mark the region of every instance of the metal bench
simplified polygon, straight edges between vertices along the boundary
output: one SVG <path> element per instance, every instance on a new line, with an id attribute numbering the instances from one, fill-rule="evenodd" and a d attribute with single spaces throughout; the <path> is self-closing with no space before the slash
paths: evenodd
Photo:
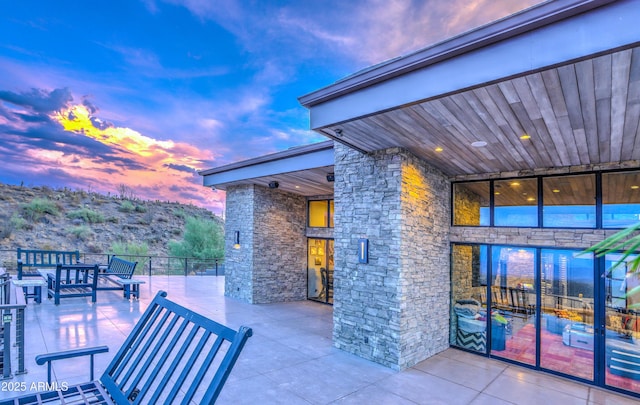
<path id="1" fill-rule="evenodd" d="M 114 256 L 111 259 L 108 266 L 104 272 L 100 272 L 98 276 L 97 290 L 125 290 L 125 297 L 129 298 L 127 293 L 129 284 L 123 283 L 122 280 L 131 280 L 136 268 L 137 262 L 128 261 Z M 142 283 L 143 282 L 134 283 L 134 288 L 137 292 L 137 284 Z"/>
<path id="2" fill-rule="evenodd" d="M 17 398 L 0 401 L 0 405 L 35 403 L 68 403 L 117 404 L 142 403 L 147 404 L 193 404 L 214 404 L 247 340 L 252 334 L 251 328 L 241 326 L 237 332 L 175 303 L 166 298 L 167 293 L 161 290 L 155 297 L 100 378 L 93 382 L 93 355 L 109 350 L 106 346 L 68 351 L 37 356 L 36 363 L 48 365 L 49 385 L 54 386 L 51 382 L 51 362 L 81 356 L 91 356 L 91 382 L 70 386 L 63 390 L 33 393 Z"/>
<path id="3" fill-rule="evenodd" d="M 55 305 L 59 305 L 61 298 L 78 297 L 91 297 L 92 301 L 96 303 L 97 283 L 99 268 L 97 264 L 78 264 L 68 265 L 58 264 L 55 269 L 55 273 L 48 272 L 47 270 L 40 269 L 40 273 L 47 281 L 47 286 L 48 298 L 54 298 Z"/>

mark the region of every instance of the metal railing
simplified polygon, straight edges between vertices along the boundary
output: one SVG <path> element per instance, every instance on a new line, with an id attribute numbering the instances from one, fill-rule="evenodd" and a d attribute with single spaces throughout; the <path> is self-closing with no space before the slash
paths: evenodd
<path id="1" fill-rule="evenodd" d="M 3 272 L 0 276 L 0 312 L 2 315 L 2 321 L 3 329 L 2 333 L 3 343 L 0 351 L 2 354 L 2 362 L 1 366 L 2 372 L 0 379 L 8 379 L 13 377 L 12 373 L 11 356 L 11 329 L 13 320 L 15 319 L 15 331 L 18 366 L 15 374 L 22 374 L 26 373 L 25 364 L 25 322 L 24 311 L 26 307 L 26 302 L 22 288 L 16 287 L 10 282 L 10 275 Z"/>
<path id="2" fill-rule="evenodd" d="M 135 275 L 176 275 L 189 276 L 193 275 L 202 276 L 217 276 L 224 275 L 224 258 L 215 258 L 203 259 L 192 257 L 184 257 L 149 255 L 132 255 L 118 254 L 117 256 L 127 260 L 139 262 L 136 268 Z M 0 250 L 0 267 L 6 268 L 8 272 L 15 273 L 17 262 L 17 253 L 15 249 Z M 86 253 L 80 252 L 80 261 L 84 263 L 98 263 L 103 265 L 107 265 L 114 253 Z"/>

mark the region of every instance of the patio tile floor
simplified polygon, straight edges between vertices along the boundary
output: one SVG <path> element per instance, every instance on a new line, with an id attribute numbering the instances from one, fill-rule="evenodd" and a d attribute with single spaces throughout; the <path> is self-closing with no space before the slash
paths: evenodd
<path id="1" fill-rule="evenodd" d="M 144 278 L 140 300 L 126 301 L 118 291 L 99 291 L 97 304 L 85 298 L 63 299 L 59 307 L 47 299 L 41 304 L 29 303 L 26 312 L 26 374 L 15 376 L 6 382 L 26 382 L 29 389 L 33 382 L 46 382 L 46 367 L 35 365 L 35 355 L 47 352 L 100 345 L 110 346 L 111 353 L 96 356 L 96 375 L 100 375 L 157 291 L 166 290 L 169 298 L 204 315 L 235 329 L 242 325 L 251 326 L 254 331 L 218 400 L 219 404 L 400 404 L 546 404 L 637 404 L 638 400 L 579 383 L 453 349 L 449 349 L 406 370 L 398 372 L 341 351 L 332 347 L 332 307 L 308 301 L 265 305 L 251 305 L 224 297 L 224 277 L 155 276 Z M 88 358 L 54 362 L 54 375 L 58 382 L 72 384 L 88 380 Z M 0 399 L 18 395 L 2 386 Z M 15 370 L 18 363 L 14 353 L 12 361 Z"/>

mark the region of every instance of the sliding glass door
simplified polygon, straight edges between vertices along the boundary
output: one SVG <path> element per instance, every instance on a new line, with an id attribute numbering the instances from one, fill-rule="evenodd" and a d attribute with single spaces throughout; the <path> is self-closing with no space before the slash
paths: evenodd
<path id="1" fill-rule="evenodd" d="M 594 261 L 592 255 L 573 250 L 541 249 L 542 286 L 541 291 L 542 314 L 540 340 L 540 367 L 587 380 L 594 381 L 594 354 L 596 334 L 594 324 Z"/>
<path id="2" fill-rule="evenodd" d="M 612 254 L 597 258 L 578 249 L 534 248 L 526 247 L 453 243 L 452 248 L 452 275 L 451 345 L 504 359 L 589 382 L 640 394 L 640 274 L 633 271 L 630 262 L 635 256 L 628 257 L 618 265 L 622 255 Z"/>

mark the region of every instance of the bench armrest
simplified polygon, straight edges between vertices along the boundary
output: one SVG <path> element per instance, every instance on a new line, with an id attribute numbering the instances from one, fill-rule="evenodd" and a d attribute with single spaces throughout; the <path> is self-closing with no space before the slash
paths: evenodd
<path id="1" fill-rule="evenodd" d="M 56 360 L 66 359 L 90 355 L 91 356 L 90 363 L 90 378 L 92 382 L 94 379 L 94 355 L 100 353 L 105 353 L 109 351 L 108 346 L 98 346 L 96 347 L 76 349 L 45 354 L 36 356 L 36 364 L 41 365 L 47 363 L 48 371 L 48 383 L 51 384 L 51 363 Z"/>

